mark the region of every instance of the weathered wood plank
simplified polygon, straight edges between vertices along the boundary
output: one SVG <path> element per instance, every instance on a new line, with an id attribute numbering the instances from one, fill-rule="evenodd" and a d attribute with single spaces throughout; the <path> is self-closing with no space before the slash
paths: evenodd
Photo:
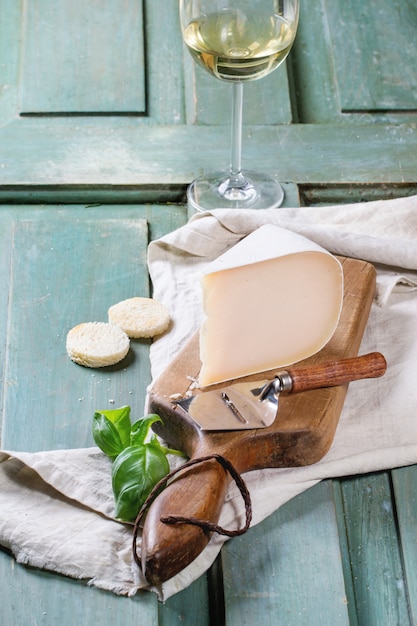
<path id="1" fill-rule="evenodd" d="M 311 186 L 309 185 L 303 186 L 301 194 L 303 205 L 330 205 L 383 200 L 410 196 L 417 194 L 417 183 L 406 184 L 408 183 L 397 184 L 399 183 L 388 186 L 384 184 L 347 185 Z"/>
<path id="2" fill-rule="evenodd" d="M 10 278 L 13 234 L 13 221 L 9 219 L 6 215 L 4 219 L 0 220 L 0 441 L 1 441 L 3 422 L 4 390 L 4 381 L 6 361 L 7 337 L 8 319 L 9 297 Z"/>
<path id="3" fill-rule="evenodd" d="M 340 559 L 340 550 L 331 484 L 325 481 L 290 501 L 260 525 L 253 528 L 244 536 L 232 540 L 223 546 L 222 557 L 225 596 L 226 620 L 227 626 L 249 625 L 261 623 L 266 626 L 280 624 L 288 626 L 311 626 L 327 624 L 349 625 L 345 588 Z"/>
<path id="4" fill-rule="evenodd" d="M 398 469 L 391 471 L 394 489 L 396 510 L 401 541 L 402 558 L 406 577 L 406 589 L 410 606 L 411 624 L 417 624 L 417 540 L 416 536 L 417 516 L 417 496 L 416 492 L 417 472 L 417 465 Z"/>
<path id="5" fill-rule="evenodd" d="M 112 130 L 91 125 L 75 127 L 59 125 L 50 120 L 47 131 L 34 121 L 23 129 L 19 124 L 12 124 L 0 129 L 0 192 L 12 196 L 14 190 L 32 191 L 40 185 L 43 190 L 49 186 L 67 186 L 67 191 L 81 189 L 86 186 L 104 185 L 115 191 L 119 188 L 124 191 L 127 186 L 139 191 L 142 185 L 149 194 L 149 184 L 157 194 L 159 185 L 171 185 L 184 186 L 201 172 L 229 166 L 229 151 L 224 138 L 224 127 L 182 126 L 140 127 L 122 124 Z M 294 125 L 266 127 L 245 127 L 243 142 L 243 165 L 275 174 L 282 182 L 334 184 L 353 183 L 400 183 L 417 181 L 417 165 L 414 157 L 417 151 L 417 125 L 387 126 L 371 124 L 359 127 L 330 125 Z"/>
<path id="6" fill-rule="evenodd" d="M 0 210 L 0 251 L 2 288 L 0 298 L 0 353 L 5 382 L 1 387 L 5 389 L 2 446 L 17 449 L 37 449 L 91 445 L 91 419 L 95 409 L 114 406 L 130 403 L 138 418 L 143 412 L 146 385 L 151 381 L 148 354 L 149 341 L 132 340 L 130 354 L 122 365 L 93 371 L 76 365 L 67 358 L 65 346 L 66 334 L 71 327 L 83 321 L 107 321 L 107 310 L 110 305 L 131 295 L 148 295 L 150 287 L 146 264 L 146 251 L 149 238 L 157 238 L 183 224 L 187 217 L 185 207 L 173 207 L 168 215 L 164 207 L 82 207 L 19 207 Z"/>
<path id="7" fill-rule="evenodd" d="M 19 39 L 22 5 L 23 0 L 0 0 L 0 13 L 1 17 L 0 22 L 0 125 L 8 122 L 13 117 L 18 106 L 19 96 L 19 86 L 18 82 L 19 74 L 19 50 L 16 44 Z"/>
<path id="8" fill-rule="evenodd" d="M 87 586 L 77 581 L 40 570 L 27 568 L 16 564 L 12 557 L 0 550 L 0 574 L 2 582 L 2 601 L 0 607 L 0 620 L 2 624 L 25 626 L 31 624 L 39 626 L 89 626 L 98 622 L 103 626 L 113 626 L 120 623 L 127 624 L 140 624 L 144 626 L 156 626 L 158 622 L 158 604 L 155 595 L 145 592 L 133 598 L 119 597 Z"/>
<path id="9" fill-rule="evenodd" d="M 291 59 L 295 88 L 297 96 L 296 101 L 299 121 L 306 123 L 321 122 L 327 123 L 339 120 L 340 116 L 340 108 L 337 96 L 336 83 L 337 77 L 335 73 L 328 23 L 323 0 L 312 3 L 302 3 L 300 10 L 300 16 L 298 29 L 293 48 Z"/>
<path id="10" fill-rule="evenodd" d="M 345 588 L 346 592 L 347 606 L 349 618 L 349 626 L 358 626 L 355 595 L 355 591 L 353 582 L 348 539 L 344 513 L 343 498 L 340 481 L 339 479 L 331 479 L 332 487 L 338 530 L 339 542 L 341 554 L 341 562 L 343 573 Z"/>
<path id="11" fill-rule="evenodd" d="M 210 603 L 210 599 L 206 575 L 202 576 L 188 588 L 171 597 L 164 603 L 158 605 L 158 626 L 173 626 L 178 624 L 178 626 L 214 626 L 211 620 Z M 153 626 L 150 621 L 148 626 Z M 221 626 L 219 623 L 215 626 Z"/>
<path id="12" fill-rule="evenodd" d="M 389 473 L 383 472 L 344 480 L 341 483 L 344 512 L 344 520 L 351 564 L 354 594 L 356 606 L 357 622 L 359 626 L 381 626 L 381 624 L 399 624 L 403 626 L 412 625 L 408 611 L 406 581 L 402 564 L 389 478 Z"/>

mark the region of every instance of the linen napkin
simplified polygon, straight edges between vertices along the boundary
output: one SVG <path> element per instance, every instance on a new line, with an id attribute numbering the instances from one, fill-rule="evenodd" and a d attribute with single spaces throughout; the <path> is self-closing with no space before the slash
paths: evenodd
<path id="1" fill-rule="evenodd" d="M 248 472 L 244 477 L 252 496 L 253 524 L 257 524 L 286 502 L 323 479 L 404 466 L 417 463 L 417 394 L 414 381 L 417 371 L 417 195 L 412 197 L 339 206 L 256 211 L 220 209 L 195 215 L 185 226 L 150 244 L 148 252 L 149 269 L 154 288 L 154 296 L 169 308 L 173 320 L 172 329 L 151 345 L 151 361 L 153 380 L 158 377 L 201 323 L 201 295 L 198 278 L 208 263 L 261 225 L 272 223 L 304 235 L 333 253 L 370 261 L 377 267 L 377 291 L 360 352 L 381 351 L 387 359 L 388 371 L 382 379 L 355 382 L 355 393 L 348 393 L 332 447 L 322 460 L 312 466 Z M 131 526 L 115 522 L 108 462 L 96 448 L 83 450 L 49 451 L 34 453 L 2 452 L 0 458 L 0 543 L 10 549 L 18 561 L 87 580 L 89 584 L 121 594 L 134 595 L 140 588 L 158 592 L 161 601 L 185 588 L 207 570 L 214 560 L 226 538 L 215 534 L 203 553 L 182 572 L 159 588 L 148 587 L 131 556 Z M 241 503 L 239 491 L 232 485 L 229 490 L 219 524 L 228 527 L 241 524 Z"/>

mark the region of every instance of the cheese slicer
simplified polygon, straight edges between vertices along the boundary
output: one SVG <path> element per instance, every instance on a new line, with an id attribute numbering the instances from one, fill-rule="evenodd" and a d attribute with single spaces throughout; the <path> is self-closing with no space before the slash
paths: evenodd
<path id="1" fill-rule="evenodd" d="M 374 378 L 384 375 L 386 368 L 386 362 L 384 357 L 379 351 L 356 357 L 336 360 L 308 366 L 291 368 L 276 372 L 271 379 L 248 381 L 242 379 L 199 389 L 192 395 L 173 401 L 193 419 L 202 430 L 237 430 L 265 428 L 271 425 L 277 416 L 279 397 L 281 393 L 291 394 L 316 389 L 335 386 L 365 378 Z"/>

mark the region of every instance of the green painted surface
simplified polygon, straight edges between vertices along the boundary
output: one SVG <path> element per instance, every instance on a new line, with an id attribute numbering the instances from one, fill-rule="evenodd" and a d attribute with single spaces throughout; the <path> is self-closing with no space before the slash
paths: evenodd
<path id="1" fill-rule="evenodd" d="M 195 67 L 183 45 L 180 34 L 177 1 L 148 1 L 142 4 L 131 0 L 124 4 L 123 18 L 115 19 L 119 4 L 114 2 L 87 4 L 72 12 L 67 29 L 61 27 L 66 2 L 57 3 L 44 20 L 37 9 L 46 11 L 41 2 L 25 3 L 0 0 L 1 19 L 0 24 L 0 191 L 8 194 L 4 201 L 12 201 L 14 191 L 21 193 L 22 187 L 44 185 L 58 187 L 88 185 L 110 188 L 114 196 L 106 201 L 125 201 L 126 185 L 140 202 L 164 201 L 159 185 L 165 186 L 166 199 L 177 201 L 186 184 L 201 172 L 229 165 L 229 133 L 224 131 L 230 120 L 230 102 L 227 87 Z M 409 182 L 417 180 L 415 163 L 417 114 L 415 110 L 413 44 L 408 33 L 416 17 L 413 3 L 395 3 L 391 25 L 388 19 L 391 4 L 385 0 L 374 0 L 361 10 L 345 13 L 342 4 L 320 0 L 314 3 L 301 2 L 300 26 L 294 47 L 285 65 L 263 80 L 255 82 L 245 88 L 243 162 L 246 167 L 260 167 L 285 182 L 314 183 Z M 362 72 L 343 69 L 352 63 L 351 47 L 346 45 L 346 31 L 356 36 L 355 50 L 361 51 Z M 381 97 L 367 105 L 364 93 L 374 85 Z M 384 28 L 396 30 L 396 45 L 383 38 Z M 343 89 L 365 102 L 343 103 Z M 101 39 L 108 24 L 117 24 L 104 45 Z M 82 22 L 79 47 L 75 33 L 77 20 Z M 403 62 L 397 64 L 394 50 L 404 51 Z M 103 87 L 103 65 L 112 74 Z M 36 61 L 36 54 L 49 59 L 48 64 Z M 377 60 L 373 73 L 367 69 L 373 58 Z M 89 63 L 81 64 L 78 55 L 86 56 Z M 54 51 L 54 40 L 62 47 Z M 122 62 L 125 54 L 129 56 L 129 63 Z"/>
<path id="2" fill-rule="evenodd" d="M 341 563 L 340 548 L 330 482 L 323 482 L 300 496 L 296 497 L 258 526 L 252 529 L 245 535 L 225 545 L 222 552 L 226 615 L 226 623 L 235 626 L 261 623 L 267 626 L 279 624 L 296 624 L 300 626 L 316 624 L 349 625 L 346 594 Z"/>
<path id="3" fill-rule="evenodd" d="M 146 342 L 131 342 L 131 350 L 123 364 L 103 370 L 92 370 L 75 366 L 66 355 L 65 341 L 68 330 L 79 323 L 93 321 L 108 321 L 107 310 L 112 304 L 135 295 L 149 296 L 149 288 L 145 256 L 148 236 L 146 220 L 115 220 L 79 218 L 59 214 L 52 219 L 17 221 L 13 233 L 12 273 L 10 277 L 7 370 L 5 380 L 5 423 L 3 431 L 3 446 L 9 449 L 36 449 L 73 447 L 91 445 L 91 419 L 95 410 L 131 404 L 133 413 L 140 417 L 143 413 L 145 384 L 150 381 Z"/>
<path id="4" fill-rule="evenodd" d="M 395 502 L 391 492 L 389 473 L 379 473 L 366 476 L 344 480 L 341 484 L 345 523 L 358 626 L 379 626 L 383 624 L 413 625 L 409 613 L 407 590 L 408 583 L 404 573 L 398 531 L 396 524 Z M 416 573 L 411 573 L 411 585 Z"/>
<path id="5" fill-rule="evenodd" d="M 337 0 L 318 0 L 313 3 L 301 1 L 301 17 L 292 58 L 297 107 L 300 121 L 304 123 L 328 123 L 334 121 L 342 124 L 383 123 L 415 123 L 417 114 L 415 94 L 416 77 L 414 72 L 416 54 L 414 33 L 416 20 L 416 8 L 413 0 L 392 2 L 387 0 L 353 1 L 348 3 Z"/>
<path id="6" fill-rule="evenodd" d="M 393 470 L 392 477 L 396 507 L 396 512 L 401 540 L 400 545 L 406 581 L 406 588 L 410 606 L 411 624 L 417 623 L 417 578 L 416 574 L 417 560 L 417 493 L 416 489 L 417 473 L 417 466 L 412 466 Z"/>
<path id="7" fill-rule="evenodd" d="M 369 0 L 365 3 L 361 0 L 353 0 L 347 3 L 342 0 L 327 0 L 326 5 L 329 27 L 334 50 L 335 68 L 338 80 L 341 107 L 342 111 L 368 111 L 417 110 L 416 98 L 417 80 L 415 69 L 417 61 L 417 49 L 415 45 L 415 29 L 417 21 L 417 8 L 414 0 L 392 0 L 386 3 L 379 0 Z"/>
<path id="8" fill-rule="evenodd" d="M 103 128 L 115 117 L 127 117 L 137 124 L 170 123 L 181 123 L 184 118 L 183 77 L 182 57 L 183 51 L 179 25 L 177 0 L 147 0 L 143 3 L 136 0 L 124 0 L 122 4 L 113 0 L 86 3 L 81 0 L 70 2 L 62 0 L 51 5 L 40 1 L 27 3 L 22 0 L 0 0 L 0 124 L 6 124 L 16 119 L 24 128 L 28 120 L 22 113 L 29 113 L 38 117 L 42 127 L 49 115 L 59 115 L 59 124 L 76 126 L 86 120 L 93 120 Z"/>
<path id="9" fill-rule="evenodd" d="M 2 0 L 0 6 L 0 12 L 1 16 L 0 23 L 0 126 L 14 118 L 18 111 L 20 94 L 19 93 L 19 54 L 20 52 L 18 42 L 20 42 L 19 34 L 21 26 L 23 0 Z"/>
<path id="10" fill-rule="evenodd" d="M 158 626 L 171 626 L 174 624 L 180 626 L 211 626 L 217 623 L 212 621 L 212 600 L 206 576 L 202 576 L 188 588 L 171 597 L 164 603 L 158 604 L 158 621 L 153 623 L 149 621 L 149 625 L 158 624 Z"/>
<path id="11" fill-rule="evenodd" d="M 145 592 L 133 598 L 118 597 L 86 586 L 76 581 L 46 572 L 17 565 L 9 555 L 0 551 L 0 578 L 2 582 L 2 599 L 0 611 L 1 624 L 13 626 L 89 626 L 99 623 L 104 626 L 113 626 L 120 623 L 132 626 L 138 624 L 149 626 L 158 624 L 158 605 L 154 595 Z"/>
<path id="12" fill-rule="evenodd" d="M 135 0 L 125 0 L 122 7 L 117 0 L 107 0 L 104 6 L 102 2 L 79 2 L 75 8 L 73 0 L 61 0 L 52 4 L 39 0 L 31 0 L 26 6 L 23 34 L 22 114 L 115 113 L 125 112 L 143 114 L 146 107 L 144 28 L 142 5 Z"/>
<path id="13" fill-rule="evenodd" d="M 23 127 L 19 122 L 0 128 L 1 151 L 0 156 L 0 172 L 5 195 L 12 196 L 14 190 L 36 191 L 37 186 L 59 193 L 59 187 L 91 190 L 91 186 L 103 186 L 111 192 L 125 193 L 126 187 L 140 194 L 153 192 L 161 203 L 160 185 L 182 188 L 202 172 L 229 167 L 229 132 L 225 133 L 224 126 L 160 126 L 156 127 L 121 124 L 104 129 L 96 125 L 79 125 L 76 129 L 60 124 L 58 120 L 49 120 L 45 135 L 45 127 L 33 119 Z M 405 183 L 417 181 L 417 164 L 414 156 L 417 151 L 417 125 L 363 125 L 359 127 L 332 124 L 318 125 L 306 125 L 260 126 L 246 127 L 243 136 L 243 166 L 264 170 L 282 181 L 303 184 Z"/>

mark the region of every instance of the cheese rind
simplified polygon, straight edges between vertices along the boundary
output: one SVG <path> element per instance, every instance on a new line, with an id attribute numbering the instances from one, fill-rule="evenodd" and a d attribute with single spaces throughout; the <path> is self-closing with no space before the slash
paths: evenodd
<path id="1" fill-rule="evenodd" d="M 337 327 L 343 300 L 343 270 L 339 261 L 327 251 L 304 237 L 273 225 L 265 225 L 252 233 L 212 263 L 202 279 L 204 317 L 200 337 L 200 355 L 202 366 L 199 377 L 199 385 L 204 386 L 292 364 L 315 354 L 327 344 Z"/>

